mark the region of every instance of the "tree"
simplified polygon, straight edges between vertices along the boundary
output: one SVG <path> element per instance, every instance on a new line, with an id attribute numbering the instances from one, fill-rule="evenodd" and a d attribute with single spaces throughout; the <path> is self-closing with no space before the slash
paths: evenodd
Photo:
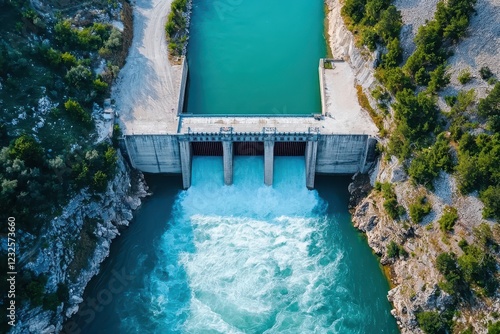
<path id="1" fill-rule="evenodd" d="M 492 90 L 487 97 L 480 100 L 478 107 L 478 111 L 480 115 L 484 117 L 488 117 L 489 125 L 491 130 L 496 132 L 500 132 L 500 121 L 496 118 L 500 117 L 500 82 L 497 82 Z"/>
<path id="2" fill-rule="evenodd" d="M 417 321 L 421 329 L 427 334 L 446 334 L 449 326 L 445 320 L 441 316 L 438 312 L 434 311 L 428 311 L 424 312 L 417 313 Z"/>
<path id="3" fill-rule="evenodd" d="M 489 325 L 488 326 L 488 334 L 500 334 L 500 321 L 498 321 Z"/>
<path id="4" fill-rule="evenodd" d="M 82 65 L 78 65 L 75 67 L 70 68 L 67 73 L 65 77 L 65 78 L 69 84 L 76 87 L 77 88 L 84 88 L 90 84 L 92 79 L 92 74 L 90 70 L 84 66 Z"/>
<path id="5" fill-rule="evenodd" d="M 480 193 L 480 198 L 484 204 L 483 215 L 484 218 L 493 218 L 500 221 L 500 184 L 495 186 L 490 186 L 485 190 Z"/>
<path id="6" fill-rule="evenodd" d="M 385 68 L 392 68 L 398 66 L 402 59 L 402 49 L 400 45 L 399 39 L 396 37 L 387 43 L 387 53 L 383 55 L 382 56 L 382 66 Z"/>
<path id="7" fill-rule="evenodd" d="M 70 99 L 68 99 L 64 104 L 64 106 L 69 115 L 74 119 L 80 122 L 85 126 L 90 126 L 88 125 L 92 124 L 92 119 L 90 115 L 81 106 L 77 101 Z"/>
<path id="8" fill-rule="evenodd" d="M 93 177 L 93 187 L 98 191 L 103 191 L 105 190 L 107 185 L 107 181 L 108 177 L 107 176 L 104 172 L 99 170 L 99 171 L 96 172 Z"/>
<path id="9" fill-rule="evenodd" d="M 42 166 L 44 161 L 43 156 L 43 150 L 41 146 L 32 136 L 27 134 L 23 134 L 14 141 L 13 145 L 11 145 L 9 153 L 12 159 L 17 158 L 25 162 L 26 166 L 31 167 Z"/>
<path id="10" fill-rule="evenodd" d="M 412 143 L 418 147 L 423 145 L 429 138 L 428 136 L 429 132 L 434 131 L 437 123 L 437 109 L 433 97 L 429 96 L 424 92 L 415 95 L 413 91 L 408 88 L 396 94 L 396 102 L 392 105 L 395 112 L 396 126 L 396 130 L 391 137 L 392 147 L 398 149 L 395 153 L 401 158 L 406 158 L 409 152 L 408 147 L 403 151 L 401 148 L 406 144 Z M 395 145 L 394 140 L 403 140 L 403 143 Z"/>
<path id="11" fill-rule="evenodd" d="M 398 38 L 402 24 L 401 13 L 397 10 L 395 6 L 391 5 L 380 14 L 380 19 L 375 26 L 375 30 L 380 37 L 388 44 L 393 38 Z"/>
<path id="12" fill-rule="evenodd" d="M 436 92 L 448 85 L 450 81 L 450 74 L 446 73 L 446 69 L 445 65 L 439 65 L 435 70 L 430 73 L 430 80 L 428 86 L 429 91 L 434 92 Z"/>
<path id="13" fill-rule="evenodd" d="M 458 218 L 457 209 L 453 207 L 449 206 L 446 206 L 443 214 L 439 220 L 438 222 L 442 231 L 444 232 L 448 232 L 452 230 Z"/>

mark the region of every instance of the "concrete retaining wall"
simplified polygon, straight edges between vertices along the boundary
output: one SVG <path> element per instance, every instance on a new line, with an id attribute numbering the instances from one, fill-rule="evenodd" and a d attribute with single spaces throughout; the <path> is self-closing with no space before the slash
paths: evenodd
<path id="1" fill-rule="evenodd" d="M 180 86 L 178 103 L 177 114 L 178 115 L 179 115 L 183 112 L 185 96 L 187 82 L 188 72 L 188 63 L 185 56 L 182 59 L 182 70 Z"/>
<path id="2" fill-rule="evenodd" d="M 366 158 L 370 148 L 371 138 L 367 135 L 322 135 L 318 142 L 318 146 L 316 168 L 316 173 L 325 174 L 354 174 L 358 172 L 363 172 L 367 171 L 366 164 Z"/>
<path id="3" fill-rule="evenodd" d="M 127 150 L 132 166 L 141 171 L 149 173 L 181 173 L 181 163 L 180 158 L 178 137 L 174 135 L 128 135 L 124 137 Z"/>

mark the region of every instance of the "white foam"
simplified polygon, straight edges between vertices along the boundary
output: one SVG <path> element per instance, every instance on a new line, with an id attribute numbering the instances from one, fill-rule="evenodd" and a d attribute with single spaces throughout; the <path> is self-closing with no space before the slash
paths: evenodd
<path id="1" fill-rule="evenodd" d="M 305 189 L 303 159 L 276 160 L 274 187 L 267 187 L 262 184 L 263 175 L 262 158 L 235 158 L 234 186 L 223 186 L 221 178 L 209 176 L 222 172 L 220 158 L 195 158 L 193 162 L 193 186 L 181 194 L 176 202 L 170 228 L 162 237 L 158 254 L 160 261 L 149 279 L 150 314 L 157 327 L 155 331 L 193 333 L 210 332 L 221 333 L 333 333 L 346 310 L 337 311 L 329 298 L 342 277 L 339 269 L 343 254 L 330 240 L 326 240 L 323 232 L 331 222 L 326 215 L 326 205 L 316 192 Z M 348 292 L 344 289 L 339 292 L 341 301 L 349 300 Z M 356 313 L 355 307 L 349 304 L 349 311 Z"/>

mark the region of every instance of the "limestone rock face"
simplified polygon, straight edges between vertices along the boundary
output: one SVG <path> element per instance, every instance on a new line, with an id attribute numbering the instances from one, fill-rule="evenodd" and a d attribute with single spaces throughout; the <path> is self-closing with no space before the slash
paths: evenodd
<path id="1" fill-rule="evenodd" d="M 147 188 L 143 176 L 139 173 L 134 183 L 134 191 L 132 186 L 131 173 L 119 153 L 117 173 L 114 179 L 110 181 L 106 192 L 97 196 L 92 196 L 85 189 L 74 197 L 59 216 L 52 220 L 49 228 L 44 234 L 45 243 L 35 242 L 31 251 L 21 252 L 24 256 L 19 260 L 24 264 L 24 268 L 32 270 L 38 274 L 44 274 L 48 276 L 47 291 L 52 292 L 57 291 L 57 284 L 62 283 L 68 286 L 70 295 L 69 302 L 60 305 L 56 311 L 45 311 L 40 308 L 27 308 L 19 310 L 19 321 L 10 333 L 57 333 L 61 331 L 64 320 L 78 311 L 78 304 L 83 301 L 82 296 L 85 288 L 91 278 L 99 272 L 100 264 L 109 254 L 111 241 L 120 234 L 119 229 L 123 226 L 127 226 L 132 217 L 132 210 L 139 206 L 142 198 L 148 195 Z M 87 228 L 89 220 L 95 222 L 91 227 L 89 232 L 97 238 L 95 248 L 89 258 L 88 265 L 83 265 L 79 272 L 71 272 L 75 258 L 75 253 L 79 251 L 76 247 L 80 239 L 82 229 Z"/>

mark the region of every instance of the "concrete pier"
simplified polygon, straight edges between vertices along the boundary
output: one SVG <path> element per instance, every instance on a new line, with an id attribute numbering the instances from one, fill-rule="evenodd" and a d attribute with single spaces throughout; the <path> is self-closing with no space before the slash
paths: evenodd
<path id="1" fill-rule="evenodd" d="M 188 189 L 191 185 L 191 178 L 192 156 L 192 146 L 190 142 L 183 140 L 184 141 L 179 141 L 180 153 L 181 166 L 182 174 L 183 188 Z"/>
<path id="2" fill-rule="evenodd" d="M 264 143 L 264 178 L 264 183 L 268 186 L 272 186 L 273 182 L 274 164 L 274 141 L 272 140 L 265 140 Z"/>
<path id="3" fill-rule="evenodd" d="M 305 157 L 306 173 L 306 185 L 308 189 L 314 189 L 314 185 L 316 169 L 317 151 L 318 144 L 317 141 L 308 141 L 306 145 Z"/>
<path id="4" fill-rule="evenodd" d="M 222 142 L 223 148 L 223 157 L 224 177 L 224 181 L 225 185 L 232 185 L 233 181 L 233 142 L 231 141 L 224 141 Z"/>

